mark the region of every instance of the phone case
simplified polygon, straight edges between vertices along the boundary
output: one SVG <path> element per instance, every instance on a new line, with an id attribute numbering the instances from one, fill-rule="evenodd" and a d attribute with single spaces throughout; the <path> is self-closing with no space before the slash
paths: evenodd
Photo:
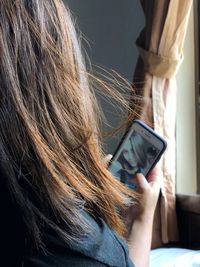
<path id="1" fill-rule="evenodd" d="M 163 149 L 159 152 L 158 156 L 147 173 L 146 176 L 147 178 L 149 174 L 160 159 L 165 150 L 167 146 L 167 142 L 152 129 L 147 125 L 143 122 L 137 119 L 136 118 L 130 126 L 129 126 L 116 149 L 110 162 L 109 163 L 108 168 L 110 167 L 112 163 L 112 159 L 116 157 L 115 156 L 119 149 L 122 144 L 126 138 L 129 133 L 129 132 L 132 127 L 134 123 L 137 123 L 153 135 L 162 142 L 163 146 Z"/>

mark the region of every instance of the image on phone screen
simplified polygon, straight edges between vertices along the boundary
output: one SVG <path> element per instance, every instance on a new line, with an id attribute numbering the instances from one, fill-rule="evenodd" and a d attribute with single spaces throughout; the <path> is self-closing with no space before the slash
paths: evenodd
<path id="1" fill-rule="evenodd" d="M 150 142 L 146 136 L 140 130 L 138 125 L 138 129 L 132 129 L 120 147 L 109 167 L 109 169 L 115 177 L 133 189 L 137 189 L 137 185 L 134 177 L 136 173 L 143 173 L 145 177 L 149 171 L 160 155 L 161 150 L 163 150 L 163 146 L 159 139 L 158 141 L 154 135 Z"/>

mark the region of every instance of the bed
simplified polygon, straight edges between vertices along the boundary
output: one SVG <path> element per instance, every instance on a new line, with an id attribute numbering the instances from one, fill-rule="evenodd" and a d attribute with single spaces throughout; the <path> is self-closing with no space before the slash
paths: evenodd
<path id="1" fill-rule="evenodd" d="M 150 255 L 150 267 L 200 267 L 200 195 L 177 195 L 176 198 L 177 215 L 180 239 L 179 243 L 173 244 L 167 244 L 165 247 L 153 249 Z"/>

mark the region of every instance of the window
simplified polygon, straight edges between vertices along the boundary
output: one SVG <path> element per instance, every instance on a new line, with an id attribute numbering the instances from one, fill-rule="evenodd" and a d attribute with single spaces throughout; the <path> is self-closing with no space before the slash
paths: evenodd
<path id="1" fill-rule="evenodd" d="M 196 79 L 195 58 L 196 60 L 195 51 L 195 6 L 193 6 L 189 22 L 184 48 L 184 60 L 179 70 L 177 77 L 177 83 L 178 87 L 177 94 L 177 126 L 176 130 L 177 136 L 177 192 L 180 193 L 192 194 L 197 192 L 197 141 L 200 137 L 197 133 L 196 106 L 197 108 L 196 85 Z"/>

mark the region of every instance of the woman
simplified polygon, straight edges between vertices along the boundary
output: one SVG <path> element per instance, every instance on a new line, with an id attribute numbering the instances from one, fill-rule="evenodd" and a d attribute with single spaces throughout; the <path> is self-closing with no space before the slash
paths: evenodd
<path id="1" fill-rule="evenodd" d="M 98 111 L 95 98 L 89 85 L 88 75 L 85 70 L 73 24 L 69 12 L 60 0 L 1 0 L 0 5 L 0 144 L 1 195 L 2 215 L 1 236 L 4 247 L 3 256 L 8 249 L 10 256 L 6 260 L 6 266 L 66 266 L 133 266 L 133 262 L 138 266 L 147 266 L 150 247 L 153 215 L 159 193 L 159 183 L 155 177 L 149 185 L 141 174 L 137 178 L 141 193 L 141 210 L 134 222 L 129 239 L 130 259 L 125 243 L 122 239 L 125 228 L 118 212 L 134 202 L 136 198 L 133 193 L 116 180 L 107 170 L 100 144 L 98 125 Z"/>

